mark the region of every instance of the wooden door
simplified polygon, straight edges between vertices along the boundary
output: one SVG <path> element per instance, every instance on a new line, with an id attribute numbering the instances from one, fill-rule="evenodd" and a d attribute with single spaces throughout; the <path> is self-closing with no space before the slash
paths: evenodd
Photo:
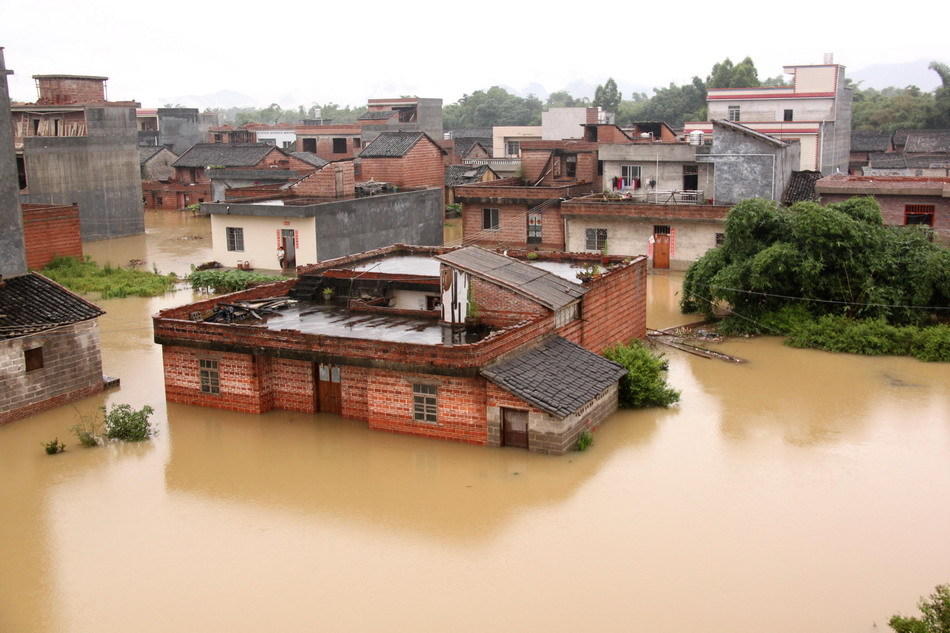
<path id="1" fill-rule="evenodd" d="M 670 236 L 663 234 L 654 234 L 653 257 L 653 267 L 656 269 L 668 269 L 670 264 Z"/>
<path id="2" fill-rule="evenodd" d="M 315 364 L 315 392 L 317 400 L 315 404 L 315 410 L 319 412 L 342 414 L 341 367 L 327 364 Z"/>
<path id="3" fill-rule="evenodd" d="M 508 446 L 528 449 L 528 412 L 521 410 L 502 408 L 502 446 Z"/>

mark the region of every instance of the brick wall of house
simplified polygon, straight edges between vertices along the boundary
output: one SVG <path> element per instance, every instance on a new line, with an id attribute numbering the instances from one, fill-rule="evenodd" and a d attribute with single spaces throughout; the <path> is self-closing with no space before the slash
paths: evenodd
<path id="1" fill-rule="evenodd" d="M 482 319 L 490 323 L 500 320 L 509 321 L 513 319 L 521 320 L 552 313 L 550 310 L 527 298 L 509 289 L 476 277 L 472 276 L 470 282 L 472 298 L 478 308 L 478 312 Z"/>
<path id="2" fill-rule="evenodd" d="M 550 168 L 553 150 L 549 149 L 529 151 L 522 149 L 521 159 L 521 163 L 523 178 L 526 183 L 533 184 Z"/>
<path id="3" fill-rule="evenodd" d="M 58 256 L 71 256 L 82 260 L 83 252 L 80 225 L 80 217 L 78 205 L 57 205 L 21 204 L 27 267 L 37 271 Z"/>
<path id="4" fill-rule="evenodd" d="M 933 228 L 943 243 L 950 243 L 950 198 L 934 195 L 930 196 L 924 195 L 878 195 L 874 197 L 880 206 L 884 223 L 888 225 L 901 226 L 905 224 L 905 205 L 934 205 L 934 221 Z M 821 203 L 828 204 L 838 202 L 843 202 L 851 198 L 852 194 L 821 193 Z"/>
<path id="5" fill-rule="evenodd" d="M 166 397 L 167 401 L 253 413 L 264 413 L 273 407 L 272 391 L 261 389 L 260 376 L 254 356 L 250 354 L 226 353 L 187 347 L 165 345 L 163 349 L 163 359 Z M 217 360 L 221 392 L 216 394 L 202 392 L 200 378 L 200 359 Z"/>
<path id="6" fill-rule="evenodd" d="M 212 195 L 210 181 L 200 184 L 190 185 L 178 182 L 142 181 L 142 189 L 145 208 L 171 210 L 180 210 L 190 205 L 212 200 Z"/>
<path id="7" fill-rule="evenodd" d="M 105 102 L 105 79 L 79 77 L 51 76 L 36 79 L 39 95 L 38 104 L 49 105 L 100 103 Z"/>
<path id="8" fill-rule="evenodd" d="M 479 377 L 468 378 L 430 375 L 418 373 L 400 373 L 383 370 L 371 370 L 368 374 L 367 391 L 369 427 L 374 429 L 482 445 L 487 444 L 487 430 L 485 410 L 486 379 Z M 413 418 L 413 387 L 415 383 L 436 385 L 437 423 L 418 421 Z"/>
<path id="9" fill-rule="evenodd" d="M 542 202 L 525 204 L 519 203 L 497 203 L 466 200 L 463 204 L 462 215 L 464 243 L 498 247 L 521 248 L 527 247 L 527 223 L 528 213 Z M 560 212 L 560 203 L 555 203 L 538 211 L 542 216 L 542 244 L 531 244 L 531 248 L 547 250 L 562 250 L 564 246 L 564 224 Z M 499 208 L 499 226 L 498 230 L 484 229 L 484 212 L 486 208 Z"/>
<path id="10" fill-rule="evenodd" d="M 394 158 L 361 158 L 362 180 L 373 180 L 391 183 L 399 187 L 416 187 L 425 186 L 442 188 L 444 184 L 444 175 L 443 154 L 441 148 L 424 136 L 402 157 Z"/>
<path id="11" fill-rule="evenodd" d="M 611 270 L 587 284 L 590 289 L 583 297 L 581 311 L 583 324 L 582 346 L 596 353 L 602 353 L 603 349 L 619 342 L 625 343 L 634 338 L 641 339 L 646 336 L 646 291 L 647 259 L 641 256 L 626 266 Z"/>
<path id="12" fill-rule="evenodd" d="M 309 196 L 330 198 L 353 195 L 355 184 L 353 161 L 340 161 L 342 162 L 331 163 L 321 168 L 295 184 L 291 188 L 295 196 Z M 337 173 L 342 173 L 340 191 L 337 190 Z"/>
<path id="13" fill-rule="evenodd" d="M 23 418 L 102 391 L 103 382 L 98 321 L 94 319 L 32 335 L 7 340 L 0 343 L 0 424 Z M 42 347 L 43 367 L 26 372 L 25 350 Z"/>

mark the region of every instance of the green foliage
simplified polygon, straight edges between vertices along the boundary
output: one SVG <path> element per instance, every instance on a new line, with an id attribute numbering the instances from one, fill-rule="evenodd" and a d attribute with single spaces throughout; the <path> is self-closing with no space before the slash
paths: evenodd
<path id="1" fill-rule="evenodd" d="M 893 615 L 887 624 L 897 633 L 950 633 L 950 583 L 936 586 L 934 593 L 927 598 L 922 597 L 918 603 L 918 607 L 922 614 L 921 618 Z"/>
<path id="2" fill-rule="evenodd" d="M 760 87 L 757 70 L 751 58 L 748 56 L 735 66 L 728 57 L 722 62 L 714 64 L 711 74 L 707 77 L 706 84 L 707 89 L 738 88 Z"/>
<path id="3" fill-rule="evenodd" d="M 102 431 L 102 422 L 95 416 L 88 418 L 79 414 L 80 419 L 80 423 L 70 428 L 84 447 L 92 447 L 98 445 Z"/>
<path id="4" fill-rule="evenodd" d="M 129 404 L 116 404 L 104 415 L 105 433 L 106 438 L 135 442 L 147 440 L 154 435 L 155 431 L 151 426 L 149 416 L 155 411 L 148 404 L 139 410 L 134 410 Z"/>
<path id="5" fill-rule="evenodd" d="M 45 452 L 49 455 L 54 455 L 65 451 L 65 444 L 60 442 L 59 442 L 58 438 L 54 438 L 54 439 L 48 442 L 41 442 L 44 448 Z"/>
<path id="6" fill-rule="evenodd" d="M 576 107 L 587 107 L 591 105 L 590 101 L 587 97 L 575 98 L 566 91 L 562 90 L 553 92 L 549 95 L 545 104 L 545 109 L 555 108 Z"/>
<path id="7" fill-rule="evenodd" d="M 83 293 L 98 292 L 103 299 L 132 296 L 147 297 L 160 295 L 172 290 L 178 281 L 177 276 L 173 273 L 162 275 L 155 272 L 139 271 L 132 268 L 114 267 L 110 264 L 100 267 L 88 257 L 81 261 L 73 257 L 58 257 L 45 266 L 40 272 L 51 279 L 76 292 Z"/>
<path id="8" fill-rule="evenodd" d="M 205 270 L 193 270 L 188 278 L 193 290 L 198 291 L 224 293 L 242 290 L 252 284 L 265 283 L 283 280 L 283 277 L 270 275 L 251 271 L 239 270 L 209 269 Z"/>
<path id="9" fill-rule="evenodd" d="M 600 107 L 609 112 L 616 112 L 622 100 L 622 94 L 618 89 L 616 82 L 613 78 L 608 78 L 605 84 L 597 86 L 592 104 L 595 107 Z"/>
<path id="10" fill-rule="evenodd" d="M 764 200 L 747 200 L 735 205 L 726 218 L 724 243 L 704 255 L 686 271 L 680 308 L 685 312 L 700 311 L 712 316 L 714 306 L 722 302 L 731 305 L 733 313 L 719 328 L 725 334 L 741 332 L 783 334 L 791 337 L 790 344 L 863 354 L 908 354 L 924 360 L 950 360 L 947 326 L 932 325 L 934 317 L 927 308 L 950 305 L 950 251 L 932 242 L 926 228 L 884 226 L 877 202 L 871 198 L 853 198 L 845 202 L 822 206 L 815 203 L 799 203 L 787 210 Z"/>
<path id="11" fill-rule="evenodd" d="M 627 374 L 621 378 L 619 386 L 619 400 L 622 407 L 629 408 L 668 407 L 679 401 L 680 392 L 669 387 L 664 377 L 669 363 L 661 356 L 654 355 L 641 341 L 633 340 L 628 345 L 618 344 L 605 350 L 603 355 L 608 359 L 618 363 L 627 369 Z"/>
<path id="12" fill-rule="evenodd" d="M 579 436 L 576 443 L 576 450 L 583 452 L 589 448 L 593 441 L 593 434 L 589 429 L 585 429 Z"/>
<path id="13" fill-rule="evenodd" d="M 486 91 L 478 90 L 470 95 L 464 95 L 455 103 L 443 107 L 443 129 L 451 129 L 471 127 L 508 126 L 540 125 L 543 103 L 534 95 L 523 98 L 509 93 L 501 87 L 493 86 Z"/>

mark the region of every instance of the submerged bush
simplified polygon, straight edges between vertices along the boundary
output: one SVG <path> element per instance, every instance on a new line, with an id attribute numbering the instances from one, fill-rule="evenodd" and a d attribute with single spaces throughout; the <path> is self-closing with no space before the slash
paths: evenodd
<path id="1" fill-rule="evenodd" d="M 73 257 L 57 257 L 43 268 L 40 272 L 45 276 L 75 292 L 84 293 L 97 292 L 104 299 L 132 296 L 149 297 L 160 295 L 173 289 L 178 280 L 175 274 L 162 275 L 156 272 L 140 271 L 132 268 L 116 267 L 109 264 L 101 267 L 87 256 L 83 261 Z"/>
<path id="2" fill-rule="evenodd" d="M 150 423 L 149 416 L 155 411 L 148 404 L 139 410 L 134 410 L 129 404 L 116 404 L 105 414 L 105 434 L 107 438 L 125 441 L 143 441 L 149 439 L 155 432 Z"/>
<path id="3" fill-rule="evenodd" d="M 627 368 L 627 374 L 621 378 L 619 386 L 619 401 L 621 406 L 627 408 L 667 407 L 679 401 L 680 392 L 669 387 L 666 382 L 665 374 L 668 369 L 668 361 L 654 354 L 641 341 L 635 340 L 627 345 L 618 344 L 605 350 L 603 356 Z"/>
<path id="4" fill-rule="evenodd" d="M 42 442 L 45 452 L 50 455 L 61 453 L 65 451 L 65 443 L 59 442 L 58 438 L 54 438 L 54 439 L 48 442 Z"/>
<path id="5" fill-rule="evenodd" d="M 593 434 L 589 429 L 585 429 L 579 436 L 576 443 L 576 449 L 582 452 L 589 448 L 593 441 Z"/>
<path id="6" fill-rule="evenodd" d="M 192 271 L 188 278 L 191 284 L 192 289 L 196 291 L 225 293 L 243 290 L 252 284 L 265 283 L 284 280 L 284 277 L 243 270 L 221 270 L 217 269 L 197 270 Z"/>

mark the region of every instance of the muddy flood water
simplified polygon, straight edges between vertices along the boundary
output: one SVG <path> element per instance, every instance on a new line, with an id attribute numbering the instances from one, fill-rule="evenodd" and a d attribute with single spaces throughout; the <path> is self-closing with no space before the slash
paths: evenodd
<path id="1" fill-rule="evenodd" d="M 682 391 L 682 402 L 671 410 L 618 411 L 597 432 L 589 451 L 556 457 L 448 443 L 370 431 L 360 422 L 334 416 L 276 412 L 258 416 L 164 403 L 160 349 L 152 341 L 150 314 L 194 299 L 190 289 L 159 298 L 106 300 L 101 325 L 104 373 L 122 378 L 120 389 L 0 428 L 0 632 L 503 631 L 789 632 L 888 632 L 887 619 L 896 612 L 915 615 L 917 598 L 950 581 L 950 367 L 902 358 L 868 358 L 787 348 L 776 338 L 739 340 L 716 347 L 750 361 L 740 366 L 669 350 L 670 382 Z M 185 214 L 148 212 L 148 235 L 86 245 L 99 262 L 144 259 L 146 267 L 186 274 L 189 264 L 211 259 L 208 221 Z M 154 406 L 158 436 L 150 442 L 82 449 L 68 429 L 104 402 Z M 649 326 L 659 328 L 692 320 L 676 311 L 679 274 L 650 276 Z M 68 452 L 50 458 L 39 444 L 59 436 Z"/>

